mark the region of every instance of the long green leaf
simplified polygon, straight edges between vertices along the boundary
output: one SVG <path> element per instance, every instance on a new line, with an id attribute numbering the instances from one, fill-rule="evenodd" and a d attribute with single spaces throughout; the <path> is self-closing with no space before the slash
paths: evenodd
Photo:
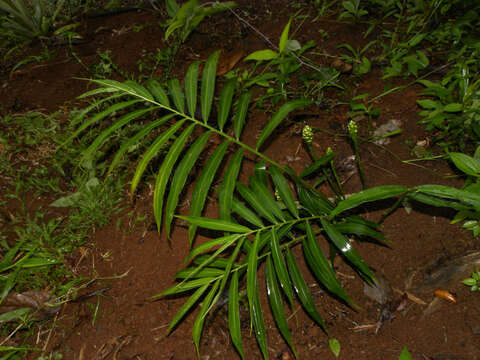
<path id="1" fill-rule="evenodd" d="M 217 279 L 212 277 L 213 278 L 201 278 L 183 282 L 165 290 L 162 292 L 151 297 L 155 298 L 167 296 L 179 294 L 188 291 L 198 288 L 206 284 L 210 284 Z"/>
<path id="2" fill-rule="evenodd" d="M 286 317 L 284 307 L 280 290 L 277 280 L 271 257 L 268 255 L 266 265 L 266 277 L 267 293 L 274 319 L 281 334 L 291 349 L 294 354 L 297 359 L 298 357 L 291 336 Z"/>
<path id="3" fill-rule="evenodd" d="M 208 288 L 209 284 L 207 283 L 202 286 L 196 290 L 182 306 L 176 314 L 172 320 L 167 330 L 167 333 L 170 333 L 171 331 L 186 314 L 199 299 L 203 294 L 206 290 Z"/>
<path id="4" fill-rule="evenodd" d="M 255 164 L 254 172 L 254 176 L 249 177 L 249 184 L 251 188 L 251 184 L 255 181 L 263 185 L 265 187 L 263 188 L 268 188 L 269 181 L 268 180 L 268 174 L 266 164 L 264 160 L 260 161 Z"/>
<path id="5" fill-rule="evenodd" d="M 242 202 L 235 198 L 232 198 L 232 210 L 240 216 L 245 220 L 259 228 L 265 227 L 264 226 L 264 225 L 260 218 L 253 212 Z"/>
<path id="6" fill-rule="evenodd" d="M 235 154 L 230 160 L 226 171 L 225 172 L 220 190 L 219 191 L 219 199 L 218 203 L 219 209 L 219 216 L 221 220 L 231 221 L 231 216 L 233 193 L 235 188 L 235 184 L 239 174 L 242 163 L 243 155 L 243 149 L 239 149 Z"/>
<path id="7" fill-rule="evenodd" d="M 222 269 L 226 269 L 228 265 L 229 261 L 229 259 L 223 258 L 217 258 L 208 263 L 210 267 L 216 267 Z M 203 254 L 196 257 L 193 262 L 195 264 L 201 264 L 210 257 L 208 254 Z M 239 264 L 234 264 L 237 265 Z"/>
<path id="8" fill-rule="evenodd" d="M 284 214 L 270 192 L 266 185 L 265 185 L 256 177 L 251 177 L 251 188 L 253 192 L 256 196 L 258 200 L 264 204 L 268 209 L 271 214 L 275 216 L 278 220 L 283 221 L 286 219 Z"/>
<path id="9" fill-rule="evenodd" d="M 97 149 L 101 146 L 105 139 L 115 131 L 127 124 L 131 121 L 157 108 L 156 106 L 155 106 L 144 109 L 140 109 L 129 113 L 123 116 L 119 119 L 111 126 L 105 130 L 99 135 L 95 139 L 89 147 L 84 151 L 82 156 L 84 160 L 91 158 L 92 154 L 97 151 Z"/>
<path id="10" fill-rule="evenodd" d="M 177 209 L 180 194 L 184 188 L 187 178 L 189 174 L 196 162 L 199 156 L 203 150 L 207 140 L 211 133 L 212 132 L 204 132 L 193 144 L 183 157 L 176 170 L 170 185 L 165 211 L 165 227 L 167 236 L 170 238 L 172 221 L 176 207 Z"/>
<path id="11" fill-rule="evenodd" d="M 226 82 L 222 89 L 219 99 L 218 108 L 218 127 L 222 132 L 228 117 L 232 103 L 232 99 L 234 94 L 237 83 L 236 78 L 232 78 Z"/>
<path id="12" fill-rule="evenodd" d="M 115 88 L 125 93 L 147 102 L 153 102 L 153 98 L 151 94 L 144 88 L 135 82 L 131 81 L 120 82 L 113 80 L 91 79 L 90 81 L 101 85 L 105 87 Z"/>
<path id="13" fill-rule="evenodd" d="M 239 309 L 240 307 L 239 298 L 238 281 L 239 275 L 237 270 L 233 275 L 230 284 L 229 292 L 228 311 L 228 319 L 230 334 L 233 343 L 242 360 L 246 359 L 245 358 L 243 351 L 241 332 L 240 315 Z"/>
<path id="14" fill-rule="evenodd" d="M 205 124 L 209 118 L 214 95 L 215 85 L 216 71 L 217 63 L 219 58 L 220 52 L 216 51 L 211 55 L 206 62 L 204 67 L 202 76 L 201 93 L 201 103 L 202 117 Z"/>
<path id="15" fill-rule="evenodd" d="M 168 180 L 170 177 L 172 170 L 180 155 L 196 124 L 191 124 L 188 128 L 184 130 L 171 146 L 158 172 L 155 184 L 153 202 L 154 214 L 159 233 L 160 233 L 162 222 L 162 216 L 164 197 Z"/>
<path id="16" fill-rule="evenodd" d="M 260 303 L 257 279 L 258 251 L 259 234 L 257 232 L 252 248 L 251 248 L 248 256 L 247 275 L 247 294 L 249 305 L 250 315 L 256 338 L 264 358 L 264 359 L 268 359 L 267 340 L 266 332 Z"/>
<path id="17" fill-rule="evenodd" d="M 287 208 L 294 217 L 298 218 L 298 209 L 288 183 L 286 179 L 280 171 L 276 167 L 272 166 L 269 169 L 272 179 L 279 194 L 283 202 Z"/>
<path id="18" fill-rule="evenodd" d="M 235 136 L 237 140 L 240 138 L 245 122 L 246 117 L 248 110 L 252 93 L 250 92 L 244 92 L 240 97 L 237 104 L 236 111 L 233 117 L 234 131 Z"/>
<path id="19" fill-rule="evenodd" d="M 290 27 L 292 19 L 291 18 L 283 30 L 279 41 L 279 53 L 283 53 L 285 51 L 288 40 L 289 32 Z"/>
<path id="20" fill-rule="evenodd" d="M 285 118 L 290 112 L 300 107 L 304 107 L 311 103 L 311 100 L 296 100 L 285 103 L 280 108 L 275 114 L 269 121 L 263 130 L 257 141 L 256 145 L 257 151 L 265 141 L 272 133 Z"/>
<path id="21" fill-rule="evenodd" d="M 325 325 L 316 307 L 311 294 L 305 281 L 299 270 L 298 266 L 290 249 L 288 247 L 286 250 L 286 256 L 289 272 L 295 289 L 298 297 L 302 305 L 305 310 L 317 323 L 324 331 L 328 333 Z"/>
<path id="22" fill-rule="evenodd" d="M 141 159 L 138 164 L 132 180 L 130 190 L 132 196 L 147 166 L 150 161 L 154 156 L 158 155 L 158 152 L 183 124 L 186 120 L 181 120 L 176 123 L 158 137 L 146 151 Z"/>
<path id="23" fill-rule="evenodd" d="M 109 87 L 100 87 L 86 92 L 77 97 L 77 99 L 82 99 L 91 96 L 93 96 L 106 93 L 118 92 L 119 90 L 115 88 Z M 94 108 L 98 106 L 98 103 L 95 103 L 91 105 L 87 108 Z M 122 97 L 125 94 L 121 94 Z M 104 100 L 106 99 L 101 99 Z"/>
<path id="24" fill-rule="evenodd" d="M 480 196 L 472 192 L 458 189 L 452 187 L 440 185 L 421 185 L 413 188 L 418 192 L 428 195 L 446 199 L 450 199 L 473 206 L 477 211 L 480 210 Z"/>
<path id="25" fill-rule="evenodd" d="M 167 12 L 170 18 L 176 17 L 175 16 L 179 9 L 179 7 L 176 1 L 174 0 L 165 0 Z"/>
<path id="26" fill-rule="evenodd" d="M 270 242 L 271 255 L 273 260 L 274 265 L 277 276 L 280 282 L 280 285 L 288 300 L 290 305 L 293 305 L 293 297 L 292 284 L 289 277 L 287 269 L 283 257 L 279 241 L 280 240 L 274 228 L 269 232 L 271 233 Z"/>
<path id="27" fill-rule="evenodd" d="M 126 80 L 123 84 L 128 87 L 134 92 L 135 96 L 140 97 L 145 100 L 149 102 L 154 102 L 154 98 L 150 92 L 144 87 L 135 81 L 131 80 Z"/>
<path id="28" fill-rule="evenodd" d="M 210 240 L 203 243 L 196 247 L 190 252 L 185 260 L 185 263 L 196 257 L 201 254 L 215 247 L 231 243 L 243 236 L 235 233 L 231 235 L 226 235 L 226 236 Z"/>
<path id="29" fill-rule="evenodd" d="M 324 155 L 302 171 L 300 177 L 306 177 L 316 172 L 321 168 L 330 163 L 333 159 L 335 155 L 336 154 L 332 152 Z"/>
<path id="30" fill-rule="evenodd" d="M 251 232 L 251 229 L 242 225 L 223 220 L 206 218 L 206 217 L 182 216 L 177 217 L 187 221 L 191 224 L 195 225 L 202 228 L 221 231 L 229 232 L 244 233 Z"/>
<path id="31" fill-rule="evenodd" d="M 202 271 L 207 266 L 208 266 L 217 259 L 220 255 L 221 254 L 230 247 L 238 240 L 243 241 L 244 235 L 239 234 L 235 237 L 232 237 L 229 242 L 225 242 L 216 250 L 208 256 L 204 258 L 204 260 L 200 263 L 198 265 L 189 275 L 190 276 L 196 276 L 196 274 Z M 224 271 L 222 278 L 227 275 Z"/>
<path id="32" fill-rule="evenodd" d="M 198 271 L 198 267 L 193 266 L 179 271 L 175 275 L 175 279 L 191 279 L 195 278 L 216 277 L 223 277 L 225 270 L 214 267 L 204 267 Z"/>
<path id="33" fill-rule="evenodd" d="M 268 220 L 272 223 L 277 223 L 275 216 L 271 213 L 269 208 L 259 199 L 253 191 L 246 186 L 238 182 L 237 183 L 236 188 L 239 193 L 256 212 Z"/>
<path id="34" fill-rule="evenodd" d="M 362 204 L 367 202 L 376 201 L 396 196 L 401 195 L 407 192 L 408 188 L 403 186 L 391 185 L 387 185 L 368 189 L 357 193 L 352 195 L 346 199 L 338 203 L 335 209 L 331 212 L 329 217 L 332 218 L 341 213 L 345 211 L 358 206 Z"/>
<path id="35" fill-rule="evenodd" d="M 200 358 L 199 348 L 201 335 L 202 333 L 204 323 L 209 310 L 212 306 L 212 300 L 216 293 L 217 293 L 220 282 L 220 280 L 217 280 L 212 288 L 205 298 L 202 305 L 201 309 L 195 320 L 193 327 L 193 337 L 198 357 Z"/>
<path id="36" fill-rule="evenodd" d="M 300 184 L 296 185 L 298 197 L 301 205 L 304 208 L 313 215 L 317 216 L 321 216 L 330 213 L 333 208 L 333 206 L 329 200 L 322 194 L 316 191 L 312 191 L 307 189 Z"/>
<path id="37" fill-rule="evenodd" d="M 115 104 L 111 106 L 105 110 L 97 114 L 82 124 L 67 140 L 62 143 L 59 147 L 63 147 L 73 139 L 77 137 L 80 133 L 93 124 L 101 120 L 110 115 L 123 109 L 139 102 L 141 100 L 136 99 L 127 101 Z"/>
<path id="38" fill-rule="evenodd" d="M 453 152 L 449 154 L 450 158 L 457 168 L 466 174 L 473 176 L 478 177 L 480 176 L 480 161 L 474 158 L 462 153 Z"/>
<path id="39" fill-rule="evenodd" d="M 458 202 L 455 200 L 449 200 L 430 195 L 419 193 L 411 193 L 407 195 L 409 199 L 429 205 L 437 207 L 444 207 L 451 208 L 457 210 L 471 210 L 471 206 Z"/>
<path id="40" fill-rule="evenodd" d="M 359 236 L 365 236 L 373 238 L 382 241 L 386 242 L 390 242 L 384 235 L 377 231 L 371 228 L 364 224 L 349 222 L 334 224 L 334 226 L 337 230 L 343 234 L 353 234 Z"/>
<path id="41" fill-rule="evenodd" d="M 347 303 L 356 306 L 351 299 L 346 293 L 337 279 L 333 270 L 315 238 L 313 231 L 309 223 L 306 221 L 307 239 L 302 244 L 306 260 L 315 276 L 330 292 L 346 302 Z"/>
<path id="42" fill-rule="evenodd" d="M 213 301 L 213 303 L 216 303 L 219 299 L 222 294 L 223 294 L 231 273 L 232 269 L 239 254 L 243 246 L 244 240 L 245 242 L 246 237 L 242 237 L 237 243 L 234 250 L 231 255 L 228 261 L 227 266 L 223 269 L 219 269 L 217 270 L 222 271 L 222 279 L 221 281 L 219 290 L 216 296 Z"/>
<path id="43" fill-rule="evenodd" d="M 217 147 L 208 160 L 196 182 L 192 197 L 190 212 L 190 216 L 200 216 L 204 207 L 207 196 L 216 173 L 221 162 L 229 145 L 229 141 L 225 141 Z M 196 231 L 196 225 L 189 225 L 189 238 L 190 246 L 193 242 Z"/>
<path id="44" fill-rule="evenodd" d="M 168 88 L 171 95 L 177 111 L 183 114 L 185 113 L 185 102 L 184 95 L 181 89 L 181 85 L 178 79 L 175 78 L 168 81 Z"/>
<path id="45" fill-rule="evenodd" d="M 124 96 L 124 94 L 118 92 L 114 94 L 114 95 L 103 98 L 99 100 L 94 100 L 94 102 L 90 105 L 84 109 L 80 111 L 74 116 L 69 125 L 72 127 L 76 126 L 78 122 L 82 121 L 88 113 L 92 111 L 94 109 L 99 109 L 100 107 L 103 103 L 117 100 L 119 98 Z M 113 91 L 118 91 L 117 89 L 113 89 Z M 103 89 L 101 88 L 97 89 L 94 90 L 96 90 Z"/>
<path id="46" fill-rule="evenodd" d="M 161 104 L 167 107 L 170 107 L 170 102 L 167 94 L 163 88 L 158 82 L 158 81 L 154 79 L 150 79 L 146 84 L 147 87 L 150 91 L 154 97 L 156 101 L 157 101 Z"/>
<path id="47" fill-rule="evenodd" d="M 351 264 L 359 271 L 365 275 L 367 279 L 374 280 L 375 278 L 373 273 L 368 267 L 363 260 L 350 243 L 349 239 L 344 235 L 339 232 L 330 222 L 322 218 L 320 219 L 322 226 L 329 238 L 340 251 L 342 255 L 346 257 Z"/>
<path id="48" fill-rule="evenodd" d="M 186 74 L 185 81 L 185 91 L 188 109 L 191 117 L 195 118 L 196 107 L 197 103 L 198 83 L 199 69 L 200 62 L 195 60 L 189 67 Z"/>
<path id="49" fill-rule="evenodd" d="M 135 145 L 139 140 L 152 132 L 156 127 L 160 126 L 173 117 L 176 114 L 169 114 L 161 118 L 150 122 L 145 126 L 138 132 L 133 136 L 125 141 L 115 155 L 113 160 L 112 160 L 107 172 L 108 176 L 114 168 L 120 161 L 125 153 Z"/>
<path id="50" fill-rule="evenodd" d="M 2 260 L 0 264 L 0 272 L 2 272 L 13 265 L 13 262 L 20 248 L 25 244 L 26 240 L 27 239 L 23 239 L 23 240 L 17 242 L 17 244 L 13 247 L 8 250 L 3 256 Z"/>

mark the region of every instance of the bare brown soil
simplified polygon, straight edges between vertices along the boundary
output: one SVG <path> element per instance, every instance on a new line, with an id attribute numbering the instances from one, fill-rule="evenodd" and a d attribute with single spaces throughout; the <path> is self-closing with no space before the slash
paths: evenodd
<path id="1" fill-rule="evenodd" d="M 96 231 L 86 245 L 87 253 L 73 255 L 69 262 L 81 275 L 108 277 L 124 274 L 122 278 L 98 281 L 84 292 L 104 289 L 100 296 L 66 304 L 54 320 L 53 331 L 40 334 L 40 345 L 61 352 L 65 359 L 166 359 L 187 360 L 196 358 L 191 332 L 194 316 L 190 315 L 171 335 L 165 337 L 165 328 L 186 298 L 163 299 L 151 302 L 150 297 L 172 285 L 188 251 L 186 231 L 178 223 L 170 243 L 152 227 L 151 195 L 145 188 L 120 216 L 122 224 L 117 228 L 117 218 L 112 219 L 111 225 Z M 337 338 L 341 345 L 340 359 L 397 359 L 403 347 L 407 346 L 414 359 L 449 360 L 480 360 L 480 296 L 459 282 L 451 283 L 446 290 L 456 295 L 456 303 L 442 301 L 434 313 L 423 315 L 426 306 L 409 301 L 405 310 L 379 329 L 353 330 L 362 325 L 375 324 L 381 315 L 379 306 L 364 296 L 362 279 L 340 260 L 337 265 L 339 279 L 363 310 L 355 311 L 327 295 L 310 276 L 306 267 L 302 269 L 329 330 L 328 336 L 302 311 L 299 303 L 287 311 L 295 345 L 301 359 L 334 359 L 327 342 L 329 338 Z M 366 241 L 355 245 L 368 264 L 387 279 L 394 288 L 404 290 L 407 277 L 415 270 L 422 271 L 427 264 L 452 259 L 480 248 L 479 239 L 449 223 L 452 211 L 415 206 L 410 215 L 401 207 L 385 221 L 382 231 L 392 242 L 390 248 Z M 376 122 L 378 126 L 394 118 L 402 122 L 403 133 L 384 148 L 368 143 L 361 144 L 361 154 L 369 186 L 396 184 L 411 186 L 428 183 L 461 186 L 461 182 L 444 178 L 454 170 L 441 161 L 423 163 L 419 166 L 400 162 L 413 156 L 405 141 L 413 143 L 430 137 L 418 123 L 416 100 L 420 89 L 413 86 L 377 100 L 375 105 L 383 110 Z M 49 112 L 74 104 L 74 98 L 88 89 L 88 83 L 77 79 L 91 76 L 69 53 L 65 47 L 58 46 L 55 57 L 50 62 L 29 65 L 4 78 L 0 96 L 4 112 L 19 113 L 34 109 Z M 159 14 L 144 11 L 83 20 L 81 32 L 89 42 L 73 48 L 86 66 L 98 61 L 97 51 L 110 50 L 114 60 L 123 71 L 135 73 L 142 50 L 151 51 L 165 47 L 163 32 L 158 26 Z M 246 28 L 230 13 L 205 21 L 181 50 L 173 71 L 181 77 L 187 65 L 194 59 L 204 59 L 215 50 L 224 48 L 227 52 L 242 45 L 247 53 L 266 46 L 250 29 Z M 375 39 L 375 34 L 364 40 L 358 27 L 328 19 L 311 23 L 311 15 L 294 37 L 301 42 L 316 40 L 319 51 L 333 55 L 341 53 L 335 46 L 345 42 L 357 45 Z M 288 17 L 296 11 L 287 1 L 270 2 L 259 1 L 241 5 L 236 11 L 276 43 Z M 225 309 L 220 309 L 207 321 L 201 346 L 201 359 L 238 359 L 229 337 Z M 289 163 L 297 172 L 311 161 L 301 144 L 301 137 L 293 124 L 283 129 L 265 152 L 281 163 Z M 340 106 L 328 111 L 315 107 L 301 119 L 310 125 L 334 133 L 344 131 L 348 106 Z M 385 86 L 379 69 L 374 68 L 366 77 L 349 80 L 353 96 L 361 93 L 380 94 Z M 330 146 L 338 155 L 338 162 L 351 155 L 351 148 L 342 137 L 336 137 L 317 131 L 313 141 L 320 155 Z M 266 323 L 269 333 L 269 351 L 272 359 L 293 359 L 276 329 L 271 315 L 267 314 Z M 261 355 L 250 327 L 247 307 L 242 307 L 244 345 L 247 359 L 260 359 Z M 267 118 L 258 110 L 253 115 L 244 139 L 253 139 Z M 378 220 L 386 207 L 381 204 L 364 210 L 367 219 Z M 345 182 L 345 192 L 350 193 L 361 190 L 359 178 L 355 175 Z M 148 221 L 135 225 L 128 214 L 132 210 L 148 216 Z M 433 292 L 414 294 L 427 303 L 434 299 Z M 215 207 L 212 202 L 206 215 L 215 216 Z M 326 65 L 330 59 L 318 57 L 318 65 Z M 132 31 L 133 25 L 147 25 L 139 32 Z M 326 30 L 330 36 L 323 40 L 318 29 Z M 41 49 L 32 45 L 31 54 L 38 53 Z M 94 322 L 93 310 L 98 303 L 98 313 Z M 57 210 L 49 208 L 50 215 L 55 216 Z M 403 296 L 400 292 L 393 297 L 398 300 Z M 331 91 L 331 96 L 338 96 L 339 92 Z"/>

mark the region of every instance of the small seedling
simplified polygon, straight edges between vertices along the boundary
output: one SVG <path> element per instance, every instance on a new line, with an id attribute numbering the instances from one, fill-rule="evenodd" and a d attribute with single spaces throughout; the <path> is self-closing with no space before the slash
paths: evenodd
<path id="1" fill-rule="evenodd" d="M 480 287 L 480 271 L 478 267 L 472 272 L 472 276 L 469 278 L 464 279 L 462 282 L 465 285 L 469 286 L 471 291 L 473 292 L 475 291 L 479 291 Z"/>
<path id="2" fill-rule="evenodd" d="M 340 353 L 341 348 L 340 345 L 339 341 L 335 338 L 331 338 L 330 340 L 329 338 L 329 346 L 332 352 L 335 356 L 336 357 L 338 357 Z"/>
<path id="3" fill-rule="evenodd" d="M 360 18 L 368 14 L 368 11 L 365 10 L 360 7 L 360 0 L 347 0 L 342 2 L 342 6 L 343 6 L 345 10 L 339 15 L 339 20 L 344 19 L 352 19 L 357 22 Z"/>
<path id="4" fill-rule="evenodd" d="M 411 355 L 408 351 L 405 345 L 398 359 L 399 360 L 413 360 L 412 356 Z"/>

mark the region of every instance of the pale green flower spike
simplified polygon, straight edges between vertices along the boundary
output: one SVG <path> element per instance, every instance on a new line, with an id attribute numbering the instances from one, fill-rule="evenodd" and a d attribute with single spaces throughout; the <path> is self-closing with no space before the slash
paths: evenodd
<path id="1" fill-rule="evenodd" d="M 348 127 L 348 131 L 350 135 L 351 136 L 356 136 L 358 132 L 358 127 L 355 121 L 353 120 L 351 120 L 348 124 L 347 129 Z"/>
<path id="2" fill-rule="evenodd" d="M 278 189 L 275 189 L 275 190 L 274 194 L 277 201 L 281 201 L 281 199 Z"/>
<path id="3" fill-rule="evenodd" d="M 326 151 L 327 156 L 328 155 L 332 153 L 333 153 L 333 151 L 331 147 L 328 147 Z"/>
<path id="4" fill-rule="evenodd" d="M 313 140 L 313 133 L 312 129 L 309 125 L 305 125 L 302 131 L 302 137 L 304 141 L 308 144 L 311 144 Z"/>

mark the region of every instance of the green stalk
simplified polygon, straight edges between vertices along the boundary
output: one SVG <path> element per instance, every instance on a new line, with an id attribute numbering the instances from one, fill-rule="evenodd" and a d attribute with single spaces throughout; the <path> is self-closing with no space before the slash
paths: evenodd
<path id="1" fill-rule="evenodd" d="M 366 189 L 365 175 L 364 174 L 363 167 L 361 163 L 359 151 L 358 140 L 358 127 L 355 121 L 351 120 L 348 125 L 348 130 L 353 146 L 356 158 L 359 171 L 359 173 L 363 189 Z"/>

